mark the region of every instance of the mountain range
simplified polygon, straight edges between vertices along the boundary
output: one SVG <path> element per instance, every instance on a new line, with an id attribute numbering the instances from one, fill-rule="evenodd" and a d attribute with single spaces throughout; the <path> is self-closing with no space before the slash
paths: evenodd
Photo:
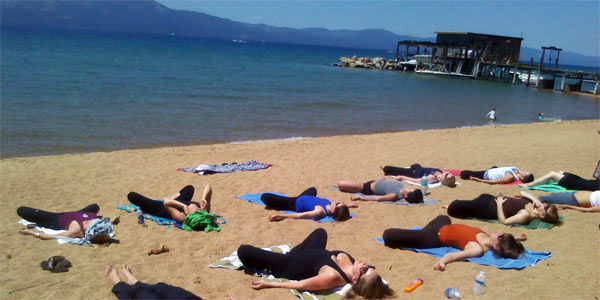
<path id="1" fill-rule="evenodd" d="M 399 35 L 383 29 L 349 30 L 331 30 L 320 28 L 305 28 L 299 29 L 271 26 L 263 24 L 250 24 L 217 17 L 198 12 L 171 9 L 153 0 L 132 0 L 128 1 L 112 0 L 81 1 L 65 0 L 47 0 L 43 1 L 21 0 L 0 0 L 0 25 L 2 29 L 22 30 L 65 31 L 100 33 L 146 34 L 237 40 L 254 42 L 278 43 L 383 50 L 395 50 L 397 42 L 401 40 L 414 40 L 435 41 L 434 37 L 422 38 L 405 35 Z M 561 64 L 585 65 L 598 67 L 600 63 L 599 57 L 581 55 L 576 53 L 563 51 L 560 57 Z M 541 57 L 541 50 L 522 47 L 521 59 L 532 57 L 537 58 Z"/>

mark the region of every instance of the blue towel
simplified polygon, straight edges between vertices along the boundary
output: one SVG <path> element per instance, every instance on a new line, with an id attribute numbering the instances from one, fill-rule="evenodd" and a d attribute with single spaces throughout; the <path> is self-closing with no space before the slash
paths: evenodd
<path id="1" fill-rule="evenodd" d="M 525 249 L 525 253 L 520 258 L 516 259 L 504 258 L 496 257 L 493 253 L 493 251 L 487 251 L 480 257 L 468 258 L 465 260 L 482 265 L 488 265 L 495 266 L 500 269 L 521 269 L 527 266 L 534 266 L 538 261 L 547 259 L 552 255 L 551 252 L 536 252 Z M 459 249 L 451 247 L 439 247 L 437 248 L 428 248 L 424 249 L 408 248 L 402 248 L 400 249 L 411 250 L 416 252 L 429 254 L 435 257 L 440 258 L 448 253 L 461 251 Z M 377 241 L 377 242 L 384 243 L 383 238 L 379 237 L 373 239 Z M 421 229 L 417 227 L 411 229 Z"/>
<path id="2" fill-rule="evenodd" d="M 261 195 L 264 193 L 260 193 L 256 194 L 246 194 L 238 196 L 236 198 L 248 201 L 257 204 L 264 206 L 266 206 L 266 205 L 261 199 Z M 330 216 L 326 216 L 319 219 L 315 219 L 315 221 L 320 222 L 333 222 L 336 220 Z M 287 197 L 286 195 L 278 193 L 274 193 L 270 192 L 269 193 L 281 196 Z M 285 213 L 290 214 L 295 213 L 294 211 L 282 211 Z M 357 216 L 354 214 L 350 214 L 351 218 Z"/>

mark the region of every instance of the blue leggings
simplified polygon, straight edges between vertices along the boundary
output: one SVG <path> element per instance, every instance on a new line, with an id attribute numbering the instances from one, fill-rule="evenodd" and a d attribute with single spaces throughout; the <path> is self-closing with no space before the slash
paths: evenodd
<path id="1" fill-rule="evenodd" d="M 553 193 L 549 195 L 545 195 L 538 197 L 541 202 L 552 204 L 564 204 L 576 206 L 580 206 L 576 199 L 574 195 L 574 191 L 569 193 Z"/>

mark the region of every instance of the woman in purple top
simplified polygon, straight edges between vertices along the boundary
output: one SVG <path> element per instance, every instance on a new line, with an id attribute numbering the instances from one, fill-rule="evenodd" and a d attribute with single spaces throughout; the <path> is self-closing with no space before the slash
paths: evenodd
<path id="1" fill-rule="evenodd" d="M 287 197 L 269 193 L 265 193 L 261 195 L 261 199 L 269 209 L 293 211 L 297 213 L 287 214 L 276 214 L 269 216 L 269 221 L 280 221 L 287 218 L 302 219 L 316 219 L 331 215 L 336 221 L 344 221 L 350 218 L 349 207 L 357 208 L 357 204 L 347 205 L 343 202 L 337 201 L 332 202 L 327 199 L 316 197 L 317 193 L 316 188 L 312 187 L 306 190 L 296 197 Z"/>
<path id="2" fill-rule="evenodd" d="M 22 206 L 17 209 L 17 214 L 27 221 L 35 223 L 40 226 L 56 230 L 66 230 L 66 231 L 55 235 L 58 236 L 77 238 L 85 237 L 86 231 L 93 220 L 101 218 L 97 214 L 100 208 L 97 204 L 92 204 L 82 209 L 75 211 L 58 213 Z M 26 235 L 32 235 L 43 240 L 55 239 L 54 235 L 31 231 L 27 229 L 23 229 L 19 232 Z M 112 240 L 110 236 L 102 234 L 94 236 L 89 240 L 93 243 L 106 243 Z M 118 216 L 111 223 L 116 226 L 120 220 Z"/>

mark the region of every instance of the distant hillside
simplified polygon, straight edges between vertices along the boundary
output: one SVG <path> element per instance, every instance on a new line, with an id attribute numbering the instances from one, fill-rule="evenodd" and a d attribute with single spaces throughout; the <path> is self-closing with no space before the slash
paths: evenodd
<path id="1" fill-rule="evenodd" d="M 323 46 L 389 50 L 395 50 L 397 41 L 402 40 L 432 40 L 432 38 L 422 38 L 400 35 L 381 29 L 355 30 L 331 30 L 319 28 L 311 28 L 297 29 L 256 24 L 242 23 L 197 12 L 170 9 L 153 0 L 103 0 L 89 1 L 67 0 L 0 0 L 0 27 L 19 30 L 64 31 L 167 35 L 173 34 L 179 36 L 239 40 Z M 600 65 L 598 57 L 592 57 L 566 52 L 561 54 L 560 63 L 571 64 Z M 535 54 L 537 50 L 525 47 L 521 56 L 522 60 L 527 60 L 531 55 L 538 59 L 541 54 Z"/>
<path id="2" fill-rule="evenodd" d="M 225 39 L 280 43 L 390 50 L 395 50 L 397 41 L 407 39 L 419 39 L 414 37 L 397 35 L 389 31 L 377 29 L 371 30 L 330 30 L 319 28 L 296 29 L 270 26 L 262 24 L 248 24 L 208 15 L 204 13 L 170 9 L 159 3 L 152 0 L 141 0 L 117 1 L 113 0 L 93 1 L 54 0 L 42 1 L 20 0 L 1 0 L 0 7 L 2 28 L 54 31 L 73 31 L 168 35 L 172 33 L 179 36 Z"/>

